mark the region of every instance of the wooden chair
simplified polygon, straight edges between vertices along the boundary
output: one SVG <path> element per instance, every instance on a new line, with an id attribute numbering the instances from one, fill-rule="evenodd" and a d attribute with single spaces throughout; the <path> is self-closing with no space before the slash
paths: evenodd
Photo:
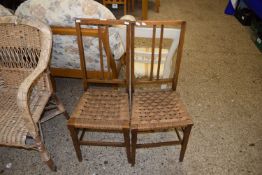
<path id="1" fill-rule="evenodd" d="M 62 113 L 63 113 L 67 116 L 64 107 L 54 93 L 50 80 L 48 67 L 50 59 L 50 54 L 52 43 L 52 35 L 49 27 L 39 22 L 27 19 L 23 19 L 13 16 L 0 17 L 0 98 L 0 146 L 6 146 L 38 150 L 43 161 L 48 165 L 51 170 L 55 170 L 56 168 L 44 145 L 44 141 L 41 137 L 41 123 L 46 121 Z M 43 118 L 41 117 L 45 110 L 49 110 L 48 114 Z"/>
<path id="2" fill-rule="evenodd" d="M 179 96 L 176 91 L 178 77 L 183 47 L 186 23 L 183 21 L 140 21 L 142 22 L 133 23 L 131 30 L 131 64 L 132 86 L 133 93 L 132 98 L 131 132 L 132 138 L 131 149 L 132 165 L 136 164 L 135 163 L 136 148 L 146 148 L 171 145 L 181 145 L 180 159 L 178 160 L 183 161 L 184 156 L 193 122 Z M 135 76 L 135 44 L 135 40 L 142 37 L 143 38 L 150 38 L 151 45 L 150 72 L 149 77 L 137 78 Z M 143 133 L 164 131 L 168 131 L 173 128 L 177 134 L 178 140 L 165 142 L 137 144 L 137 133 Z M 172 65 L 174 62 L 175 70 L 173 73 L 169 71 L 167 75 L 164 71 L 160 77 L 160 67 L 162 56 L 163 44 L 165 39 L 171 39 L 172 41 L 171 46 L 168 52 L 166 60 L 166 65 Z M 171 84 L 171 88 L 169 90 L 166 84 Z M 159 47 L 156 49 L 156 44 L 159 40 Z M 155 51 L 158 50 L 158 57 L 157 59 Z M 143 89 L 138 90 L 138 86 L 142 86 Z M 150 88 L 157 86 L 157 89 L 152 89 Z M 166 26 L 172 26 L 172 28 L 166 28 Z M 183 132 L 183 137 L 179 136 Z"/>
<path id="3" fill-rule="evenodd" d="M 111 5 L 114 4 L 123 5 L 124 7 L 124 15 L 126 15 L 127 11 L 127 0 L 103 0 L 103 5 L 106 6 L 109 4 Z"/>
<path id="4" fill-rule="evenodd" d="M 76 153 L 79 161 L 82 161 L 82 156 L 80 148 L 80 145 L 107 146 L 126 147 L 126 151 L 129 163 L 130 161 L 130 149 L 129 126 L 129 108 L 127 88 L 129 83 L 128 79 L 123 79 L 113 78 L 112 71 L 109 61 L 105 62 L 102 55 L 104 54 L 108 57 L 113 57 L 109 48 L 108 35 L 111 25 L 123 25 L 128 34 L 130 26 L 125 26 L 126 22 L 118 20 L 116 20 L 76 19 L 76 27 L 81 65 L 82 74 L 86 90 L 80 99 L 68 122 L 68 128 L 70 132 Z M 98 45 L 100 52 L 100 64 L 101 76 L 97 78 L 88 78 L 88 72 L 86 69 L 85 54 L 83 44 L 83 30 L 88 28 L 88 26 L 94 26 L 89 30 L 93 30 L 93 37 L 98 37 Z M 84 140 L 84 135 L 86 131 L 104 132 L 123 133 L 124 138 L 124 142 L 101 142 Z M 121 86 L 125 89 L 118 89 L 114 86 L 113 89 L 93 88 L 89 87 L 90 83 L 102 84 L 110 86 L 112 85 L 117 85 Z M 126 47 L 129 51 L 130 38 L 126 34 Z M 126 62 L 128 65 L 129 56 L 129 52 L 126 53 Z M 82 129 L 82 133 L 79 137 L 78 134 Z M 129 77 L 127 70 L 126 77 Z M 107 63 L 107 68 L 104 67 Z"/>

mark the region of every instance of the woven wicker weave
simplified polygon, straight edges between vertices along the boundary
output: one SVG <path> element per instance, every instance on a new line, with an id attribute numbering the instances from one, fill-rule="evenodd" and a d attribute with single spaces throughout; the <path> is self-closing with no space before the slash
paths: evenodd
<path id="1" fill-rule="evenodd" d="M 55 97 L 57 108 L 59 112 L 55 112 L 54 116 L 65 112 L 63 106 L 55 96 L 51 85 L 48 71 L 48 67 L 52 42 L 52 36 L 49 27 L 39 22 L 26 19 L 22 19 L 14 16 L 0 17 L 0 94 L 1 98 L 0 105 L 0 145 L 7 146 L 13 146 L 17 147 L 37 149 L 40 153 L 42 160 L 54 171 L 55 167 L 43 144 L 39 131 L 38 124 L 42 122 L 40 119 L 43 112 L 51 96 Z M 34 143 L 27 146 L 26 141 L 27 137 L 34 138 Z"/>
<path id="2" fill-rule="evenodd" d="M 28 129 L 25 122 L 26 122 L 21 114 L 21 110 L 19 110 L 16 100 L 17 95 L 17 91 L 15 90 L 11 90 L 7 91 L 0 91 L 1 97 L 1 98 L 6 100 L 0 100 L 0 143 L 1 145 L 12 146 L 21 146 L 26 148 L 30 148 L 31 146 L 25 144 L 26 138 L 28 135 Z M 41 113 L 41 112 L 45 106 L 49 98 L 49 94 L 43 94 L 42 92 L 41 96 L 39 95 L 38 94 L 38 98 L 32 98 L 32 103 L 30 104 L 30 108 L 32 112 L 32 114 Z M 34 120 L 34 121 L 38 121 L 40 116 L 38 115 L 34 115 L 32 116 Z"/>
<path id="3" fill-rule="evenodd" d="M 19 107 L 17 104 L 17 96 L 19 90 L 19 95 L 23 96 L 31 94 L 35 94 L 28 99 L 20 98 L 18 96 L 18 101 L 21 105 L 20 107 L 29 105 L 29 108 L 34 110 L 29 112 L 35 117 L 33 121 L 37 122 L 40 117 L 42 111 L 37 111 L 38 113 L 34 113 L 35 109 L 40 107 L 41 100 L 40 99 L 41 94 L 45 94 L 43 97 L 48 99 L 51 94 L 51 92 L 46 85 L 46 78 L 40 78 L 38 74 L 31 83 L 37 84 L 32 89 L 28 83 L 26 88 L 25 85 L 26 81 L 28 81 L 27 77 L 37 70 L 36 67 L 40 58 L 41 46 L 41 33 L 37 26 L 31 26 L 21 19 L 18 19 L 14 17 L 5 17 L 1 18 L 0 33 L 1 40 L 0 43 L 0 68 L 1 90 L 0 89 L 1 96 L 5 96 L 9 98 L 8 104 L 5 104 L 6 101 L 1 102 L 1 111 L 2 124 L 5 125 L 6 119 L 5 115 L 11 115 L 20 118 L 25 122 L 19 123 L 22 120 L 12 120 L 17 122 L 16 125 L 22 125 L 19 127 L 12 128 L 23 128 L 23 133 L 25 134 L 17 134 L 17 136 L 13 135 L 12 137 L 23 137 L 21 138 L 8 138 L 11 140 L 16 140 L 18 143 L 11 142 L 9 143 L 26 147 L 24 140 L 27 134 L 28 134 L 34 137 L 38 134 L 38 129 L 34 127 L 36 124 L 31 122 L 32 120 L 31 116 L 23 115 L 21 109 L 14 109 Z M 42 63 L 47 62 L 43 66 L 47 67 L 49 59 L 49 54 L 47 51 L 45 58 L 40 62 Z M 45 43 L 48 49 L 48 42 L 51 46 L 51 36 L 46 34 Z M 9 106 L 15 110 L 13 111 L 9 111 L 11 114 L 5 112 L 9 112 L 2 109 Z M 6 132 L 2 132 L 1 137 L 5 137 L 3 136 L 10 133 L 7 129 Z M 46 68 L 40 68 L 44 71 Z M 5 142 L 1 142 L 1 144 L 6 144 Z M 48 101 L 45 99 L 44 104 Z M 7 135 L 5 140 L 8 141 Z M 28 132 L 24 132 L 25 128 Z M 42 74 L 46 77 L 48 75 Z M 22 88 L 21 84 L 25 86 Z M 23 23 L 21 24 L 15 24 L 17 23 Z"/>

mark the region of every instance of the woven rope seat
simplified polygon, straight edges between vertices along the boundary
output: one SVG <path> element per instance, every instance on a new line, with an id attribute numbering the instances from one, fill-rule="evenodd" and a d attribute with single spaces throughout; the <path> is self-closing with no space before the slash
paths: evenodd
<path id="1" fill-rule="evenodd" d="M 81 128 L 104 129 L 121 130 L 129 127 L 128 103 L 128 95 L 124 92 L 122 93 L 117 90 L 114 90 L 88 89 L 83 95 L 79 101 L 77 106 L 71 116 L 69 120 L 68 125 L 73 125 L 76 127 Z"/>
<path id="2" fill-rule="evenodd" d="M 192 123 L 191 117 L 188 114 L 185 107 L 180 99 L 179 95 L 173 91 L 154 91 L 150 92 L 135 92 L 133 98 L 133 106 L 132 113 L 131 128 L 135 128 L 139 130 L 161 129 L 167 129 L 171 127 L 178 127 L 185 126 Z"/>

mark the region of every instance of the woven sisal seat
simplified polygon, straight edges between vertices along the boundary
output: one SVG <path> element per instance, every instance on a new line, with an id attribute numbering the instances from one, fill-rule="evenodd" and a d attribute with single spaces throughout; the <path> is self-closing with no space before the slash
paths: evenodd
<path id="1" fill-rule="evenodd" d="M 186 109 L 177 93 L 173 91 L 153 91 L 151 92 L 135 92 L 133 95 L 133 102 L 132 113 L 131 128 L 136 129 L 139 131 L 149 130 L 156 129 L 167 129 L 171 127 L 178 127 L 185 126 L 189 125 L 193 123 L 191 118 L 187 112 Z"/>
<path id="2" fill-rule="evenodd" d="M 124 128 L 129 128 L 129 123 L 128 94 L 124 92 L 120 92 L 116 90 L 104 90 L 100 89 L 96 90 L 92 89 L 84 93 L 79 101 L 77 106 L 72 114 L 70 119 L 67 125 L 72 125 L 78 128 L 102 129 L 106 130 L 110 129 L 111 130 L 121 130 Z"/>
<path id="3" fill-rule="evenodd" d="M 38 150 L 43 161 L 48 165 L 51 170 L 55 170 L 56 168 L 45 147 L 43 141 L 43 136 L 41 130 L 41 123 L 63 113 L 67 116 L 64 108 L 54 93 L 52 86 L 48 69 L 48 65 L 50 60 L 50 54 L 52 42 L 52 37 L 50 29 L 45 24 L 32 20 L 24 19 L 14 16 L 0 17 L 0 98 L 0 146 L 7 146 Z M 42 115 L 48 106 L 49 113 L 42 119 Z M 51 97 L 53 100 L 52 107 L 49 104 Z M 33 142 L 27 142 L 28 138 L 33 139 Z"/>

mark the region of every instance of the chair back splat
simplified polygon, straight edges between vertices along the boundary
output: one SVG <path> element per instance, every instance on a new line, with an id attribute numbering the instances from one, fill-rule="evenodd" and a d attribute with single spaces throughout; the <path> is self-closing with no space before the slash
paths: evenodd
<path id="1" fill-rule="evenodd" d="M 110 32 L 116 30 L 123 33 L 129 33 L 130 27 L 125 21 L 115 20 L 109 20 L 87 19 L 76 19 L 76 29 L 79 51 L 81 68 L 84 87 L 85 91 L 88 87 L 89 83 L 115 84 L 123 85 L 128 83 L 127 79 L 118 79 L 119 72 L 117 72 L 115 61 L 112 54 L 109 43 L 110 37 Z M 86 55 L 89 53 L 85 53 L 85 47 L 87 47 L 85 44 L 85 36 L 82 35 L 83 31 L 90 31 L 87 33 L 93 33 L 87 37 L 94 37 L 94 39 L 97 39 L 99 50 L 100 73 L 98 74 L 96 78 L 89 78 L 88 72 L 86 68 L 87 67 L 86 62 Z M 125 45 L 127 50 L 129 50 L 129 39 L 130 41 L 129 35 L 125 35 L 125 40 L 127 41 Z M 130 56 L 129 52 L 126 52 L 124 62 L 128 64 L 129 56 Z M 102 59 L 104 54 L 106 56 L 106 60 Z M 130 73 L 126 72 L 126 76 Z M 122 27 L 116 27 L 120 25 Z"/>
<path id="2" fill-rule="evenodd" d="M 186 23 L 185 21 L 139 21 L 132 24 L 131 40 L 131 55 L 132 85 L 134 86 L 140 84 L 165 84 L 172 83 L 172 89 L 176 90 L 181 60 L 182 55 L 183 45 Z M 136 47 L 136 39 L 147 39 L 147 44 L 151 43 L 151 47 L 146 48 L 142 48 Z M 163 48 L 165 40 L 171 40 L 170 48 Z M 141 69 L 141 63 L 144 64 Z M 174 66 L 175 70 L 172 70 Z M 142 41 L 143 44 L 145 41 Z M 134 87 L 131 88 L 134 89 Z"/>

